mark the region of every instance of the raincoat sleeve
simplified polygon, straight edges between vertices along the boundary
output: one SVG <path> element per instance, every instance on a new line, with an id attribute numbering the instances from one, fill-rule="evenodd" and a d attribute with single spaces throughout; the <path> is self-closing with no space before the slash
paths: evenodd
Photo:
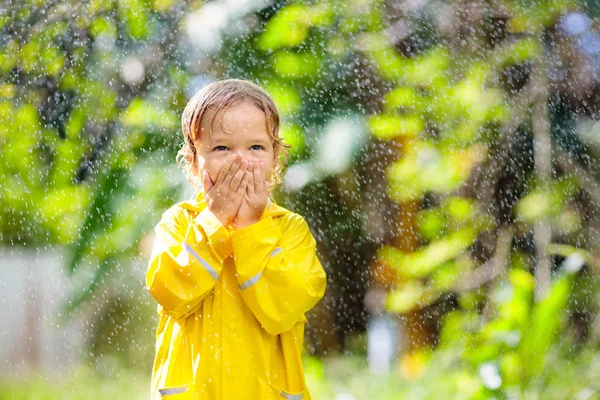
<path id="1" fill-rule="evenodd" d="M 244 228 L 231 232 L 231 241 L 237 274 L 237 280 L 244 300 L 264 329 L 271 335 L 276 335 L 289 330 L 304 317 L 304 313 L 311 309 L 324 295 L 326 284 L 326 274 L 316 254 L 316 242 L 304 218 L 295 214 L 285 226 L 279 227 L 270 216 Z"/>
<path id="2" fill-rule="evenodd" d="M 186 210 L 181 209 L 167 210 L 155 228 L 155 240 L 146 276 L 146 287 L 167 314 L 175 318 L 185 318 L 197 310 L 205 296 L 210 293 L 219 277 L 223 267 L 223 261 L 232 253 L 230 242 L 229 232 L 209 209 L 205 208 L 194 218 L 190 220 Z"/>

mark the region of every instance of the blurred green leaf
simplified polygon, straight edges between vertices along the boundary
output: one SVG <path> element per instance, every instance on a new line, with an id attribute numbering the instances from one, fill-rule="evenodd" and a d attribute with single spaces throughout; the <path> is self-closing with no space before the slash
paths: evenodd
<path id="1" fill-rule="evenodd" d="M 428 245 L 414 252 L 406 253 L 392 246 L 384 246 L 378 252 L 378 259 L 383 263 L 392 266 L 401 276 L 409 278 L 425 277 L 438 268 L 444 263 L 456 258 L 472 245 L 477 236 L 476 230 L 471 227 L 466 227 L 441 239 L 433 241 Z"/>
<path id="2" fill-rule="evenodd" d="M 400 136 L 404 136 L 415 137 L 424 129 L 425 125 L 424 121 L 417 115 L 400 115 L 382 114 L 380 115 L 375 115 L 369 119 L 369 127 L 375 137 L 380 139 L 387 140 Z"/>

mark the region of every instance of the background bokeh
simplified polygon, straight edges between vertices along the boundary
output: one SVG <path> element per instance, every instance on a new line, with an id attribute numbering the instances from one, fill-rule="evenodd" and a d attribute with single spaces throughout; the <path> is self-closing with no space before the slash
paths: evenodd
<path id="1" fill-rule="evenodd" d="M 305 216 L 318 242 L 318 252 L 329 278 L 326 296 L 310 313 L 305 342 L 305 371 L 314 399 L 600 399 L 600 359 L 596 351 L 600 338 L 600 181 L 599 177 L 600 5 L 597 1 L 537 0 L 413 0 L 285 1 L 239 0 L 187 1 L 170 0 L 8 1 L 0 4 L 0 297 L 0 399 L 148 399 L 157 319 L 156 304 L 143 285 L 155 227 L 164 209 L 194 193 L 174 159 L 182 143 L 180 115 L 188 99 L 205 84 L 223 77 L 247 78 L 263 86 L 272 95 L 282 116 L 281 136 L 292 146 L 292 156 L 276 198 L 280 204 Z"/>

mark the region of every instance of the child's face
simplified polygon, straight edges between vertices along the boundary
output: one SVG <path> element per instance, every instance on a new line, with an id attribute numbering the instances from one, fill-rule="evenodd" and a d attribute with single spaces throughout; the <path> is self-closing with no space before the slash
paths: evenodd
<path id="1" fill-rule="evenodd" d="M 198 175 L 201 179 L 203 170 L 208 171 L 213 182 L 215 182 L 220 169 L 227 160 L 239 154 L 243 160 L 252 161 L 262 161 L 264 165 L 265 177 L 268 182 L 272 173 L 274 153 L 273 144 L 267 130 L 266 121 L 264 113 L 252 104 L 243 103 L 228 108 L 224 113 L 220 109 L 214 118 L 212 130 L 212 139 L 209 133 L 210 118 L 203 118 L 201 124 L 200 143 L 196 143 L 198 151 Z M 221 129 L 221 119 L 223 128 L 226 132 Z"/>

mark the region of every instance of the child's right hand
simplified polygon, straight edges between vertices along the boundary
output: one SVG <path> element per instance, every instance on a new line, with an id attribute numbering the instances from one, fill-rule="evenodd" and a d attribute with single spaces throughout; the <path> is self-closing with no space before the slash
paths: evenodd
<path id="1" fill-rule="evenodd" d="M 213 183 L 209 173 L 206 170 L 202 171 L 205 199 L 210 210 L 221 222 L 224 226 L 228 226 L 232 224 L 235 218 L 246 193 L 246 187 L 248 183 L 248 177 L 246 172 L 248 163 L 239 155 L 235 155 L 223 165 L 217 177 L 216 182 Z"/>

